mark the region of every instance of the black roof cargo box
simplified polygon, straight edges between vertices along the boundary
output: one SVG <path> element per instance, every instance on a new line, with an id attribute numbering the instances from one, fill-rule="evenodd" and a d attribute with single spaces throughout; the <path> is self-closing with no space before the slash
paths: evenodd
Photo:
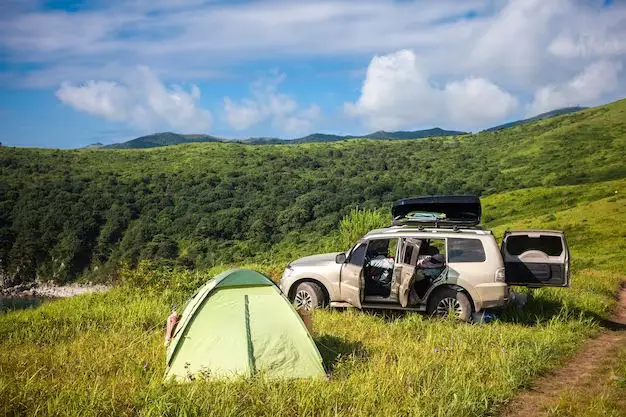
<path id="1" fill-rule="evenodd" d="M 395 202 L 392 207 L 392 214 L 394 222 L 401 220 L 433 223 L 467 225 L 479 225 L 481 216 L 481 205 L 480 200 L 477 196 L 469 195 L 445 195 L 441 196 L 425 196 L 401 199 Z M 426 213 L 440 213 L 445 215 L 435 220 L 433 217 L 423 216 L 412 217 L 408 215 L 415 212 Z"/>

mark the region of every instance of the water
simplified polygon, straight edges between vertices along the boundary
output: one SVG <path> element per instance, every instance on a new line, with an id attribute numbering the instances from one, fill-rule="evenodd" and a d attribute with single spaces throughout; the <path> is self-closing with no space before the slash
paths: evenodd
<path id="1" fill-rule="evenodd" d="M 9 311 L 23 309 L 31 308 L 35 308 L 42 304 L 46 300 L 41 297 L 6 297 L 0 296 L 0 313 L 4 313 Z"/>

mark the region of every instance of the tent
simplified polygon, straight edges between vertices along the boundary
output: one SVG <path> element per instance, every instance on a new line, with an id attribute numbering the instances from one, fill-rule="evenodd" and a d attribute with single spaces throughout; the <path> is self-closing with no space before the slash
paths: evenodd
<path id="1" fill-rule="evenodd" d="M 188 380 L 198 376 L 215 377 L 250 376 L 260 373 L 270 378 L 317 378 L 326 376 L 319 351 L 297 312 L 280 290 L 269 278 L 255 271 L 243 269 L 237 269 L 221 273 L 198 290 L 186 305 L 167 350 L 165 379 Z"/>

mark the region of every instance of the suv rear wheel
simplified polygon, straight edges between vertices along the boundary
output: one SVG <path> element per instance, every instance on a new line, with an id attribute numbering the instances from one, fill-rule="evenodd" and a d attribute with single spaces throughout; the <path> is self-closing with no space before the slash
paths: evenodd
<path id="1" fill-rule="evenodd" d="M 323 306 L 325 301 L 324 293 L 323 292 L 319 285 L 311 282 L 303 282 L 298 285 L 294 293 L 292 302 L 297 309 L 311 310 Z"/>
<path id="2" fill-rule="evenodd" d="M 469 321 L 471 316 L 472 309 L 470 300 L 466 294 L 451 288 L 444 288 L 437 291 L 429 298 L 427 310 L 428 314 L 442 317 L 446 317 L 452 313 L 457 318 L 464 321 Z"/>

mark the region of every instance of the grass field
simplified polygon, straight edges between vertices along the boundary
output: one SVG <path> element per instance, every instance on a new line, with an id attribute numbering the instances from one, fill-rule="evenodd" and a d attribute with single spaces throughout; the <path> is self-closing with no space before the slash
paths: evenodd
<path id="1" fill-rule="evenodd" d="M 205 272 L 151 272 L 146 269 L 122 272 L 121 285 L 108 293 L 52 302 L 32 310 L 17 311 L 0 316 L 0 413 L 6 415 L 32 415 L 257 416 L 349 416 L 474 416 L 489 415 L 539 374 L 555 366 L 601 328 L 600 319 L 607 317 L 615 305 L 615 293 L 626 269 L 626 179 L 585 185 L 537 188 L 498 194 L 483 199 L 483 208 L 497 237 L 507 228 L 553 228 L 566 230 L 573 261 L 572 289 L 537 290 L 523 311 L 507 310 L 500 320 L 487 324 L 464 324 L 449 320 L 431 319 L 419 314 L 391 315 L 366 313 L 358 311 L 317 311 L 314 316 L 315 338 L 331 376 L 329 381 L 271 382 L 257 379 L 230 382 L 202 381 L 186 385 L 163 385 L 164 358 L 163 333 L 165 320 L 173 303 L 181 303 L 197 285 L 227 265 Z M 249 266 L 277 277 L 290 256 L 305 254 L 320 248 L 341 250 L 349 238 L 384 220 L 384 212 L 365 212 L 345 221 L 337 234 L 303 247 L 278 250 L 275 260 Z M 619 382 L 608 386 L 600 410 L 611 410 L 623 403 L 624 351 L 614 368 Z M 579 415 L 594 406 L 564 397 L 553 415 Z"/>

